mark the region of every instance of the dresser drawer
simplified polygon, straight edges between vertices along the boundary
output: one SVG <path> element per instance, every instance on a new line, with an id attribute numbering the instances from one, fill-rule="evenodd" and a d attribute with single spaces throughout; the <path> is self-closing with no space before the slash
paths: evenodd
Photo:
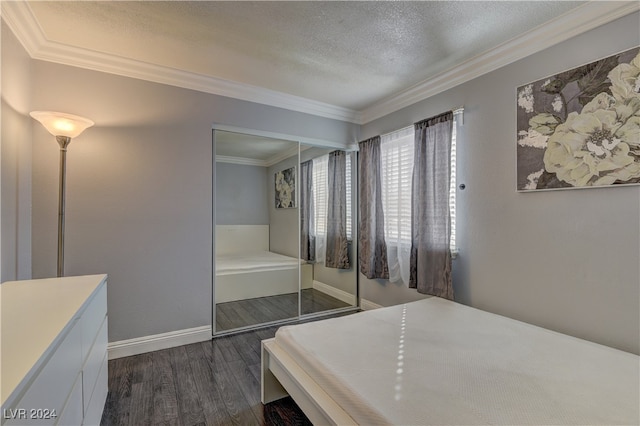
<path id="1" fill-rule="evenodd" d="M 37 375 L 23 396 L 13 409 L 24 410 L 24 418 L 11 418 L 4 424 L 9 425 L 37 425 L 54 424 L 58 418 L 49 416 L 53 413 L 57 416 L 61 414 L 63 407 L 69 396 L 82 368 L 81 349 L 81 328 L 77 319 L 68 334 L 64 338 L 42 369 Z"/>
<path id="2" fill-rule="evenodd" d="M 100 370 L 97 376 L 94 389 L 85 412 L 85 415 L 83 425 L 99 425 L 100 423 L 107 396 L 108 392 L 108 355 L 105 353 L 101 363 Z"/>
<path id="3" fill-rule="evenodd" d="M 57 419 L 56 424 L 61 426 L 78 425 L 82 423 L 83 417 L 82 390 L 82 376 L 80 373 L 76 379 L 74 386 L 65 406 Z"/>
<path id="4" fill-rule="evenodd" d="M 102 324 L 107 314 L 107 292 L 106 285 L 103 285 L 87 307 L 82 316 L 82 359 L 86 360 Z"/>
<path id="5" fill-rule="evenodd" d="M 99 373 L 101 369 L 102 362 L 107 352 L 107 331 L 108 329 L 106 316 L 105 317 L 96 339 L 88 354 L 83 367 L 83 393 L 84 407 L 86 412 Z"/>

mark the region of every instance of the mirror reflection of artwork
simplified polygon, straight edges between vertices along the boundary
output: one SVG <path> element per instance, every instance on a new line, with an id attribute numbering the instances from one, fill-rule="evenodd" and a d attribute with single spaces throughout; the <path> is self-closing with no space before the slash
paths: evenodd
<path id="1" fill-rule="evenodd" d="M 521 191 L 604 186 L 640 183 L 640 48 L 632 49 L 550 77 L 519 87 L 517 91 L 517 126 L 518 130 L 517 163 L 517 189 Z"/>
<path id="2" fill-rule="evenodd" d="M 275 173 L 275 208 L 296 208 L 295 197 L 295 182 L 296 168 L 291 166 L 291 168 Z"/>

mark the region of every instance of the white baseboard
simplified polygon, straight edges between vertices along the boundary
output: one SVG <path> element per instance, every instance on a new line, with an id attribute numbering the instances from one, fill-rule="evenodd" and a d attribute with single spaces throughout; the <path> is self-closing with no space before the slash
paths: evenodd
<path id="1" fill-rule="evenodd" d="M 342 301 L 350 305 L 356 305 L 356 296 L 347 292 L 321 282 L 314 280 L 313 283 L 313 288 L 326 294 Z"/>
<path id="2" fill-rule="evenodd" d="M 373 309 L 382 308 L 383 306 L 370 301 L 366 299 L 361 298 L 360 303 L 360 308 L 363 310 L 369 310 Z"/>
<path id="3" fill-rule="evenodd" d="M 140 354 L 163 349 L 210 340 L 212 337 L 212 330 L 211 326 L 203 326 L 194 328 L 175 331 L 114 342 L 108 343 L 108 359 L 113 359 Z"/>

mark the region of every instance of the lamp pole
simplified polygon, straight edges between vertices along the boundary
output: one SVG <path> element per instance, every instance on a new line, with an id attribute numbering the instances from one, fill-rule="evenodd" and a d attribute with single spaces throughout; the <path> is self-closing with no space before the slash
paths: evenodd
<path id="1" fill-rule="evenodd" d="M 64 277 L 64 239 L 65 217 L 66 182 L 66 158 L 67 148 L 71 141 L 71 138 L 67 136 L 55 136 L 60 148 L 59 184 L 58 215 L 58 240 L 57 271 L 57 277 Z"/>

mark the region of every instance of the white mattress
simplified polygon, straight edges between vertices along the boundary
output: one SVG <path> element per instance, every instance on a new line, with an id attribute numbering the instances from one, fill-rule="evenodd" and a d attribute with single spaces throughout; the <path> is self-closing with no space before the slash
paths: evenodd
<path id="1" fill-rule="evenodd" d="M 297 268 L 300 262 L 298 259 L 266 251 L 253 252 L 224 255 L 216 255 L 216 276 L 256 272 L 272 271 Z"/>
<path id="2" fill-rule="evenodd" d="M 640 357 L 632 354 L 561 334 L 434 297 L 420 301 L 317 322 L 279 328 L 275 341 L 359 424 L 429 425 L 480 425 L 639 424 Z"/>

